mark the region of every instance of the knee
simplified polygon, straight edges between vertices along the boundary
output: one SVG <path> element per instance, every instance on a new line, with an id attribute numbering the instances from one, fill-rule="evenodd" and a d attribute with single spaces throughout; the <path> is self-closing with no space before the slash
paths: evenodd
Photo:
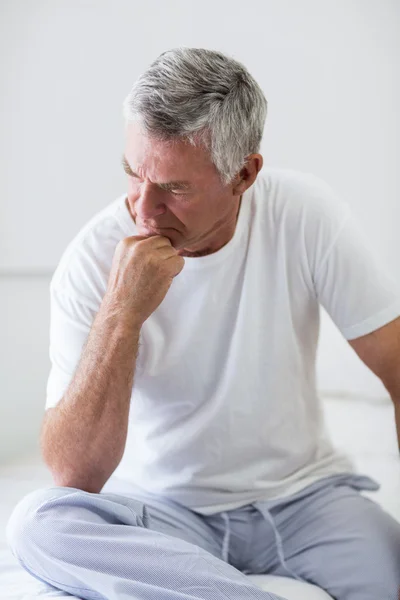
<path id="1" fill-rule="evenodd" d="M 9 547 L 16 558 L 21 559 L 38 538 L 36 535 L 41 533 L 48 525 L 48 521 L 42 518 L 46 511 L 46 506 L 53 500 L 71 492 L 71 488 L 55 487 L 49 487 L 47 488 L 41 488 L 30 493 L 23 497 L 14 508 L 8 520 L 6 527 L 6 537 Z"/>
<path id="2" fill-rule="evenodd" d="M 374 548 L 374 552 L 370 551 L 369 562 L 366 558 L 364 565 L 364 576 L 367 580 L 369 575 L 373 580 L 371 588 L 375 582 L 379 594 L 373 598 L 393 598 L 396 600 L 400 600 L 400 524 L 393 522 L 391 527 L 391 522 L 388 523 L 386 528 L 381 528 L 380 532 L 381 536 L 375 534 L 373 542 Z"/>
<path id="3" fill-rule="evenodd" d="M 372 600 L 381 599 L 400 600 L 400 526 L 384 535 L 372 537 L 369 543 L 365 542 L 358 553 L 354 553 L 353 557 L 348 559 L 347 564 L 342 566 L 342 577 L 337 577 L 337 594 L 333 593 L 334 598 L 353 600 Z"/>

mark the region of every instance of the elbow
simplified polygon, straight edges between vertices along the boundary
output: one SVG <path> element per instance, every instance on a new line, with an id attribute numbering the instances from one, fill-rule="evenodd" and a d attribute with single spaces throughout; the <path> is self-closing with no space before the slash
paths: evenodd
<path id="1" fill-rule="evenodd" d="M 80 477 L 79 475 L 75 474 L 68 476 L 60 473 L 52 472 L 54 482 L 58 486 L 71 488 L 90 493 L 99 494 L 104 485 L 105 481 L 93 479 L 90 479 L 86 477 Z"/>
<path id="2" fill-rule="evenodd" d="M 55 485 L 61 487 L 66 487 L 88 492 L 91 493 L 99 493 L 108 479 L 110 477 L 103 472 L 98 473 L 89 468 L 85 469 L 76 469 L 78 468 L 57 465 L 53 463 L 54 464 L 47 464 L 52 476 Z"/>
<path id="3" fill-rule="evenodd" d="M 65 487 L 72 488 L 91 493 L 99 493 L 109 477 L 104 473 L 95 473 L 92 469 L 88 468 L 84 469 L 82 465 L 79 469 L 74 466 L 68 465 L 64 462 L 66 457 L 62 456 L 62 460 L 57 459 L 57 454 L 51 451 L 48 445 L 43 444 L 41 448 L 42 456 L 43 460 L 51 474 L 55 485 L 59 487 Z"/>

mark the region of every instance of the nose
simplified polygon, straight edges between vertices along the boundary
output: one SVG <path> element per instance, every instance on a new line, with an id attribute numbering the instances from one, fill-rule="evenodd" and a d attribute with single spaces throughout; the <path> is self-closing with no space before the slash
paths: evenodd
<path id="1" fill-rule="evenodd" d="M 166 212 L 166 207 L 161 198 L 162 191 L 153 184 L 145 181 L 142 185 L 138 196 L 134 203 L 135 211 L 141 220 L 147 220 L 163 214 Z"/>

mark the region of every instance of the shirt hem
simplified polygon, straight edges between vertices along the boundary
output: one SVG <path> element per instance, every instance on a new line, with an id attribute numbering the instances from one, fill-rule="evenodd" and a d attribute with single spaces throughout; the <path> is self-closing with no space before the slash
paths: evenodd
<path id="1" fill-rule="evenodd" d="M 372 332 L 389 323 L 400 316 L 400 302 L 398 299 L 397 301 L 371 317 L 368 318 L 356 325 L 346 328 L 341 328 L 341 332 L 348 341 Z"/>

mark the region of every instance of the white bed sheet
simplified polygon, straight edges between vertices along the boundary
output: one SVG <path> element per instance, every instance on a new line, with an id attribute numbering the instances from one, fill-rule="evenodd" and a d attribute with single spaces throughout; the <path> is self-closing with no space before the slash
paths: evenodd
<path id="1" fill-rule="evenodd" d="M 325 400 L 328 425 L 336 445 L 349 453 L 359 471 L 374 477 L 381 483 L 381 490 L 365 494 L 382 504 L 386 510 L 400 522 L 400 459 L 397 447 L 392 404 L 388 403 L 368 402 L 358 399 L 354 400 L 336 399 Z M 53 485 L 51 475 L 38 457 L 30 457 L 0 468 L 0 600 L 30 600 L 64 598 L 75 598 L 35 579 L 21 568 L 7 547 L 5 536 L 5 526 L 13 508 L 20 498 L 32 490 L 49 485 Z M 281 594 L 291 600 L 322 600 L 328 597 L 313 586 L 302 589 L 298 587 L 294 581 L 266 576 L 252 576 L 253 581 L 264 588 Z"/>

